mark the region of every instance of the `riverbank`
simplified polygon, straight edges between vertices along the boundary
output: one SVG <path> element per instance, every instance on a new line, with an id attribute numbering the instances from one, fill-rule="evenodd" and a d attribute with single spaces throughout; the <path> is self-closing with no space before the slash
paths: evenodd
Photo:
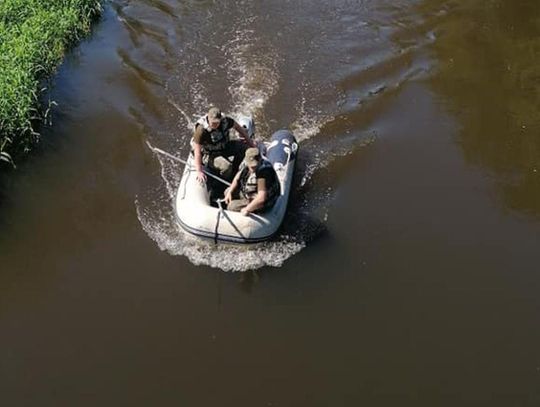
<path id="1" fill-rule="evenodd" d="M 40 124 L 47 115 L 49 107 L 40 105 L 39 97 L 43 90 L 40 85 L 43 80 L 51 75 L 63 58 L 65 51 L 89 31 L 91 22 L 101 11 L 101 1 L 97 0 L 4 0 L 0 5 L 0 95 L 0 161 L 13 163 L 12 157 L 27 151 L 39 136 L 35 127 Z"/>

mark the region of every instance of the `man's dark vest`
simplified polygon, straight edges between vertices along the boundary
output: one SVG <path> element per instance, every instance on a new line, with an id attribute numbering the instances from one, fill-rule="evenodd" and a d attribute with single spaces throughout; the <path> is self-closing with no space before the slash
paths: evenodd
<path id="1" fill-rule="evenodd" d="M 241 170 L 239 181 L 240 183 L 240 190 L 242 195 L 250 201 L 254 199 L 257 194 L 257 178 L 261 178 L 261 172 L 266 171 L 272 175 L 266 179 L 267 183 L 266 187 L 267 191 L 267 197 L 262 210 L 265 210 L 273 206 L 280 194 L 280 188 L 279 181 L 271 163 L 268 161 L 263 159 L 256 169 L 252 174 L 249 170 L 245 164 Z"/>
<path id="2" fill-rule="evenodd" d="M 229 136 L 230 128 L 227 128 L 228 124 L 228 121 L 225 117 L 221 119 L 219 126 L 215 129 L 212 129 L 208 123 L 207 116 L 203 116 L 196 123 L 195 127 L 203 126 L 202 140 L 208 141 L 201 145 L 203 154 L 205 154 L 218 156 L 225 148 L 229 140 Z"/>

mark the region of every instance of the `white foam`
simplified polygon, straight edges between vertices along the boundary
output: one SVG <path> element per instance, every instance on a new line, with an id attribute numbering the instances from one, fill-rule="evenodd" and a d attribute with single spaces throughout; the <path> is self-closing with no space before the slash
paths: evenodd
<path id="1" fill-rule="evenodd" d="M 217 244 L 191 236 L 183 231 L 176 221 L 174 204 L 176 189 L 179 184 L 183 167 L 165 157 L 156 156 L 160 164 L 160 174 L 164 191 L 149 191 L 148 203 L 142 199 L 137 199 L 135 205 L 138 218 L 144 230 L 156 243 L 160 249 L 173 255 L 186 256 L 194 265 L 205 265 L 227 271 L 246 271 L 266 266 L 279 267 L 289 258 L 303 249 L 306 244 L 302 236 L 281 235 L 272 241 L 256 245 L 240 246 Z M 262 110 L 268 100 L 278 90 L 279 80 L 276 57 L 266 55 L 253 57 L 256 39 L 252 30 L 240 28 L 236 30 L 232 40 L 225 44 L 221 50 L 227 54 L 228 65 L 227 72 L 230 84 L 228 90 L 231 96 L 231 115 L 262 115 Z M 196 117 L 208 107 L 208 100 L 201 76 L 205 63 L 196 62 L 200 67 L 193 69 L 188 58 L 182 58 L 183 67 L 190 72 L 191 82 L 182 84 L 182 78 L 177 77 L 167 82 L 169 102 L 181 114 L 180 119 L 189 136 Z M 185 105 L 177 99 L 183 94 L 189 95 L 190 99 Z M 173 90 L 174 86 L 182 86 L 186 87 L 182 93 L 176 94 Z M 186 143 L 187 137 L 179 137 L 178 144 Z"/>
<path id="2" fill-rule="evenodd" d="M 297 103 L 292 103 L 296 110 L 292 115 L 291 129 L 304 150 L 302 154 L 308 164 L 298 163 L 296 177 L 300 177 L 300 181 L 280 235 L 273 240 L 262 244 L 246 246 L 219 244 L 187 234 L 177 223 L 175 213 L 175 195 L 183 170 L 182 166 L 166 158 L 158 156 L 161 180 L 155 190 L 145 192 L 145 199 L 139 197 L 135 203 L 138 218 L 144 230 L 160 249 L 174 256 L 185 256 L 193 264 L 218 268 L 224 271 L 246 271 L 268 266 L 281 267 L 286 260 L 298 253 L 325 230 L 330 203 L 334 196 L 332 185 L 319 185 L 314 189 L 309 184 L 315 174 L 338 158 L 349 153 L 354 140 L 316 140 L 324 126 L 335 119 L 330 106 L 321 105 L 321 94 L 329 101 L 335 100 L 334 89 L 328 90 L 308 76 L 302 75 Z M 270 127 L 264 118 L 264 110 L 268 102 L 279 89 L 281 79 L 279 69 L 281 62 L 278 51 L 258 37 L 254 30 L 248 28 L 257 22 L 253 16 L 247 24 L 231 25 L 231 31 L 221 38 L 232 38 L 220 47 L 212 48 L 212 52 L 221 52 L 227 63 L 226 68 L 227 90 L 230 95 L 230 104 L 222 107 L 234 117 L 240 115 L 251 115 L 255 117 L 261 134 L 267 134 Z M 207 54 L 186 44 L 187 49 L 179 56 L 178 73 L 167 82 L 167 94 L 170 104 L 180 113 L 176 119 L 180 130 L 178 134 L 163 134 L 163 138 L 178 151 L 187 151 L 195 119 L 208 108 L 212 92 L 207 87 L 205 78 L 217 76 L 215 68 L 205 60 Z M 301 72 L 314 61 L 306 59 L 298 68 Z"/>
<path id="3" fill-rule="evenodd" d="M 144 208 L 137 199 L 135 203 L 138 218 L 144 230 L 157 244 L 160 249 L 176 256 L 185 256 L 195 265 L 202 265 L 220 269 L 224 271 L 239 272 L 257 269 L 266 266 L 279 267 L 289 258 L 304 248 L 306 243 L 293 241 L 284 236 L 280 237 L 277 241 L 273 241 L 251 246 L 235 246 L 215 243 L 194 237 L 186 233 L 179 227 L 174 218 L 174 214 L 172 210 L 163 214 L 158 211 L 151 211 Z"/>
<path id="4" fill-rule="evenodd" d="M 253 30 L 240 28 L 233 34 L 233 39 L 224 45 L 222 49 L 226 53 L 228 61 L 227 76 L 230 83 L 228 90 L 231 96 L 232 108 L 231 113 L 238 115 L 248 115 L 255 116 L 262 110 L 269 98 L 277 92 L 279 85 L 279 78 L 277 66 L 278 60 L 276 50 L 270 50 L 263 55 L 257 54 L 257 39 Z"/>

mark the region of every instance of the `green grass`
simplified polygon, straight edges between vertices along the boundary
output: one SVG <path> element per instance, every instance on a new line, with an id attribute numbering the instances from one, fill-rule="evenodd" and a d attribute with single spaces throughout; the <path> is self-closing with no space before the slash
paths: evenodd
<path id="1" fill-rule="evenodd" d="M 44 117 L 46 110 L 39 106 L 40 82 L 51 75 L 61 61 L 67 48 L 78 41 L 80 37 L 89 31 L 91 20 L 101 12 L 100 0 L 0 0 L 0 161 L 10 161 L 13 154 L 28 150 L 38 136 L 34 128 Z"/>

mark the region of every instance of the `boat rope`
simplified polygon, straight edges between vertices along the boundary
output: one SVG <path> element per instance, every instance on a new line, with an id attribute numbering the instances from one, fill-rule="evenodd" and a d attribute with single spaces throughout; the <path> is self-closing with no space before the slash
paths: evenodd
<path id="1" fill-rule="evenodd" d="M 154 147 L 147 141 L 146 142 L 147 146 L 154 152 L 164 155 L 169 158 L 175 161 L 177 161 L 187 166 L 194 171 L 194 167 L 192 166 L 186 161 L 169 153 L 158 148 Z M 228 186 L 231 186 L 231 183 L 215 175 L 208 171 L 203 168 L 202 171 L 204 173 L 208 176 Z"/>
<path id="2" fill-rule="evenodd" d="M 220 221 L 222 216 L 224 216 L 224 210 L 222 204 L 223 200 L 218 198 L 217 202 L 219 209 L 218 213 L 217 211 L 217 216 L 215 229 L 214 234 L 214 243 L 216 244 L 218 243 L 219 227 Z"/>

